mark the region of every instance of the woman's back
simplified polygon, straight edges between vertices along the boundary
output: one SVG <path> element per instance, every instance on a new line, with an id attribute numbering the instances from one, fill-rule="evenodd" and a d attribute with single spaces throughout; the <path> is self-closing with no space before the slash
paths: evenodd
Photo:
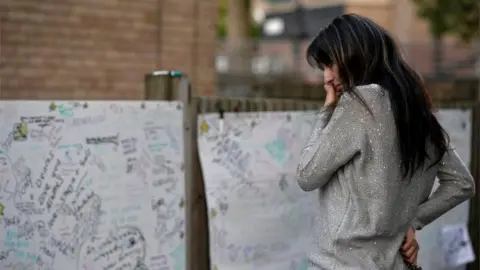
<path id="1" fill-rule="evenodd" d="M 407 269 L 399 252 L 400 247 L 409 226 L 413 226 L 418 230 L 461 202 L 473 196 L 474 184 L 472 177 L 453 150 L 448 150 L 439 163 L 433 147 L 427 147 L 431 159 L 426 161 L 422 168 L 416 170 L 411 179 L 405 179 L 395 121 L 388 92 L 378 85 L 373 84 L 358 87 L 352 92 L 344 93 L 335 108 L 326 108 L 321 111 L 317 123 L 310 139 L 301 156 L 297 174 L 298 183 L 302 189 L 309 191 L 319 189 L 319 211 L 315 222 L 316 245 L 310 256 L 311 269 L 363 269 L 367 270 L 384 269 Z M 440 180 L 440 187 L 428 200 L 436 175 Z"/>

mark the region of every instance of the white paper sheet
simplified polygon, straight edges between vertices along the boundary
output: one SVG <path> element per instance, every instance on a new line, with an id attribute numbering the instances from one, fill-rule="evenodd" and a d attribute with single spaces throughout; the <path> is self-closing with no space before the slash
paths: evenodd
<path id="1" fill-rule="evenodd" d="M 474 261 L 475 257 L 469 235 L 467 226 L 464 224 L 460 224 L 458 225 L 453 225 L 442 227 L 440 239 L 441 237 L 442 248 L 445 260 L 446 265 L 450 267 L 457 267 Z"/>

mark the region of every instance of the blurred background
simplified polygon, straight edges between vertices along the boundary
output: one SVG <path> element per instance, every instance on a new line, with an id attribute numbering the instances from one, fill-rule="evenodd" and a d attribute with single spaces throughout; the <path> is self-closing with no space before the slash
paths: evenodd
<path id="1" fill-rule="evenodd" d="M 277 97 L 311 99 L 321 98 L 323 93 L 318 90 L 322 74 L 306 65 L 304 49 L 318 31 L 337 15 L 352 12 L 369 17 L 390 31 L 401 43 L 406 59 L 430 82 L 437 82 L 436 88 L 460 91 L 458 86 L 444 83 L 462 80 L 462 87 L 476 87 L 472 81 L 480 70 L 478 2 L 474 0 L 453 1 L 443 0 L 185 0 L 48 0 L 1 0 L 0 5 L 0 98 L 5 99 L 138 99 L 144 98 L 145 74 L 157 69 L 175 69 L 184 71 L 192 80 L 197 95 L 240 97 Z"/>
<path id="2" fill-rule="evenodd" d="M 370 18 L 384 27 L 395 36 L 402 47 L 406 58 L 417 71 L 430 80 L 444 80 L 448 78 L 473 78 L 479 59 L 479 45 L 474 40 L 478 35 L 479 22 L 478 15 L 478 2 L 470 1 L 453 1 L 405 0 L 352 0 L 348 1 L 334 0 L 268 0 L 232 1 L 222 0 L 219 7 L 219 48 L 216 55 L 216 68 L 218 76 L 217 93 L 223 95 L 269 95 L 260 90 L 278 89 L 278 85 L 264 89 L 254 88 L 259 85 L 277 82 L 281 85 L 287 85 L 295 82 L 305 88 L 319 83 L 321 79 L 319 72 L 310 68 L 305 60 L 305 50 L 310 40 L 335 17 L 344 13 L 356 13 Z M 253 87 L 244 87 L 243 91 L 232 85 L 234 81 L 243 82 L 252 82 Z M 298 86 L 294 86 L 289 92 L 300 90 Z"/>

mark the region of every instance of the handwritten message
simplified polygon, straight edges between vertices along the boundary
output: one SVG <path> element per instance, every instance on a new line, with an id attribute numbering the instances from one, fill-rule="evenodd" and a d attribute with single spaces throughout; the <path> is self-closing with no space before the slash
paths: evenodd
<path id="1" fill-rule="evenodd" d="M 17 102 L 0 102 L 0 227 L 0 269 L 79 270 L 178 270 L 185 265 L 185 225 L 182 118 L 182 105 L 176 102 L 158 102 L 150 103 L 128 102 Z"/>
<path id="2" fill-rule="evenodd" d="M 211 259 L 212 269 L 248 270 L 252 269 L 273 270 L 307 270 L 306 257 L 312 245 L 312 229 L 316 198 L 314 193 L 304 193 L 297 185 L 294 176 L 296 161 L 312 128 L 314 114 L 310 112 L 280 112 L 278 113 L 256 113 L 226 114 L 223 124 L 223 128 L 219 128 L 219 117 L 217 113 L 199 116 L 199 142 L 202 167 L 204 172 L 209 213 Z"/>

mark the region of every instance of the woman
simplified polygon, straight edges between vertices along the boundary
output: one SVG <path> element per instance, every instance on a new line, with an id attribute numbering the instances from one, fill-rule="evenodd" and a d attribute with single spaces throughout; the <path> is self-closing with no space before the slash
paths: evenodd
<path id="1" fill-rule="evenodd" d="M 319 190 L 319 212 L 316 221 L 316 244 L 310 256 L 310 269 L 404 270 L 413 268 L 408 263 L 416 263 L 416 251 L 413 234 L 446 212 L 474 195 L 474 182 L 471 175 L 449 143 L 449 138 L 431 111 L 431 105 L 421 79 L 405 61 L 391 36 L 382 28 L 367 18 L 352 14 L 347 14 L 336 18 L 314 38 L 307 51 L 308 62 L 324 71 L 326 95 L 325 106 L 320 112 L 312 134 L 302 152 L 297 171 L 297 182 L 304 191 Z M 436 177 L 440 179 L 440 187 L 429 197 Z M 402 245 L 406 236 L 407 242 Z"/>

